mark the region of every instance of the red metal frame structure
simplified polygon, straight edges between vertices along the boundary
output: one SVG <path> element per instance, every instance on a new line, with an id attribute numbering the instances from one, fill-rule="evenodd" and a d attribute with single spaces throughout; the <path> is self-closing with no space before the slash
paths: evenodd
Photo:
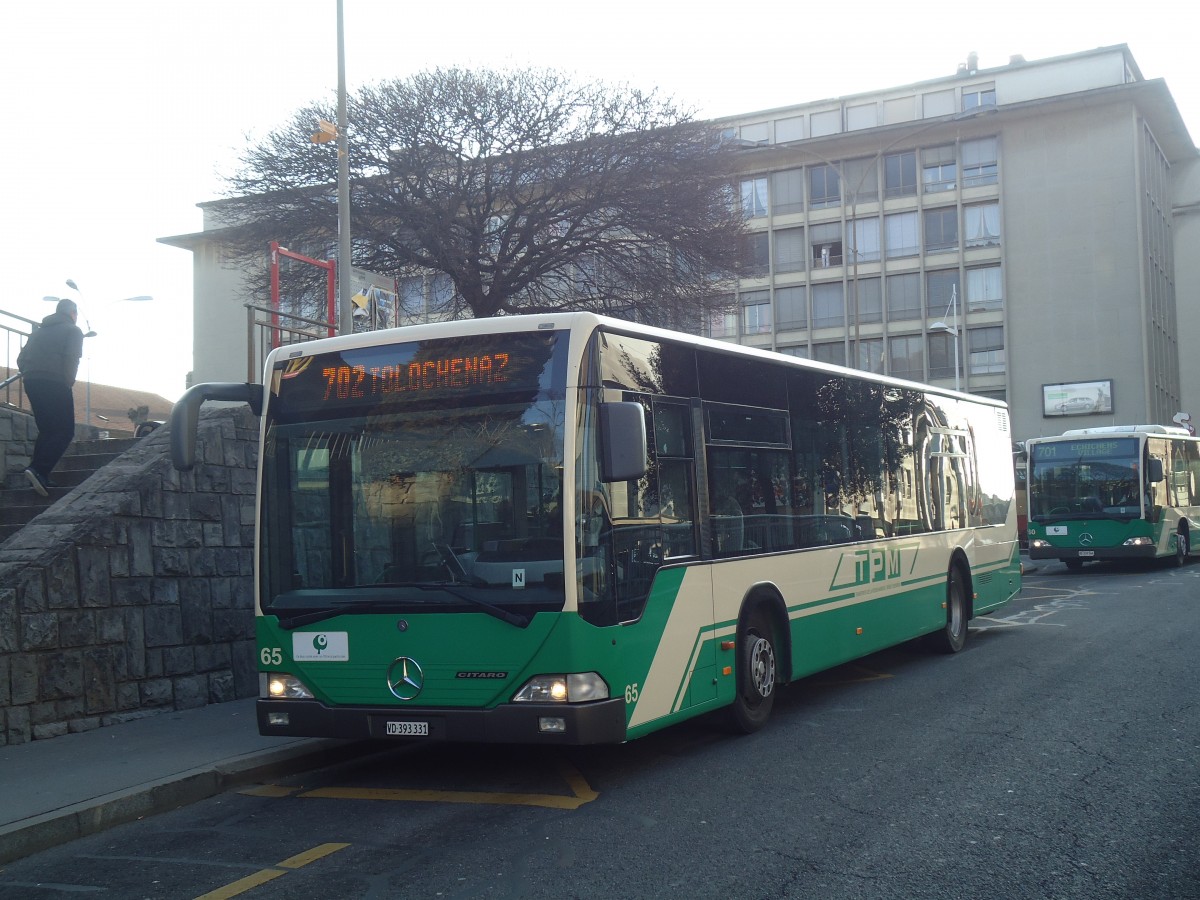
<path id="1" fill-rule="evenodd" d="M 319 260 L 296 253 L 280 246 L 278 242 L 272 241 L 270 245 L 270 263 L 272 326 L 270 344 L 272 349 L 281 345 L 279 320 L 280 296 L 279 271 L 280 256 L 318 267 L 327 270 L 327 318 L 328 336 L 336 335 L 336 262 L 332 260 Z"/>

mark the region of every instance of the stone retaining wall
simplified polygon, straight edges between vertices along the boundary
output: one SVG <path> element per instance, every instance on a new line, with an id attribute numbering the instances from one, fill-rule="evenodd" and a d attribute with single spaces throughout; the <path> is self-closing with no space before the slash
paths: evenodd
<path id="1" fill-rule="evenodd" d="M 252 550 L 258 419 L 243 406 L 204 410 L 200 418 L 196 469 L 181 474 L 169 460 L 169 426 L 158 429 L 0 545 L 0 745 L 20 743 L 98 727 L 162 710 L 189 708 L 256 695 L 258 688 L 254 649 Z"/>

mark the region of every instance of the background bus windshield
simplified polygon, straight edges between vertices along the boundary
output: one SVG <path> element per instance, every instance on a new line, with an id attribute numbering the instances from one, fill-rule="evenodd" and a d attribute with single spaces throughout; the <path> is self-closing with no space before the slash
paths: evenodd
<path id="1" fill-rule="evenodd" d="M 1119 438 L 1110 440 L 1060 441 L 1034 445 L 1029 463 L 1029 477 L 1032 486 L 1030 516 L 1039 520 L 1073 517 L 1091 517 L 1114 516 L 1128 518 L 1140 515 L 1142 469 L 1136 439 Z"/>
<path id="2" fill-rule="evenodd" d="M 561 608 L 564 594 L 561 495 L 564 412 L 562 374 L 566 340 L 542 332 L 374 347 L 309 358 L 302 367 L 287 361 L 274 374 L 264 451 L 261 533 L 263 611 L 292 616 L 329 609 L 374 610 L 520 608 L 525 612 Z"/>

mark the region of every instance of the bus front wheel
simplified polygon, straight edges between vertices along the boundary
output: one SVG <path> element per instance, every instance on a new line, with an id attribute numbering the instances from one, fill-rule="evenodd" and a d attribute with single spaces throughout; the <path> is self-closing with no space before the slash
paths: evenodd
<path id="1" fill-rule="evenodd" d="M 946 589 L 946 623 L 942 630 L 931 635 L 934 648 L 940 652 L 950 654 L 959 652 L 965 646 L 967 635 L 967 625 L 968 615 L 966 585 L 961 566 L 952 564 L 948 573 Z"/>
<path id="2" fill-rule="evenodd" d="M 757 731 L 766 724 L 773 706 L 777 681 L 776 654 L 769 619 L 761 610 L 755 610 L 748 618 L 740 634 L 736 667 L 737 681 L 736 694 L 731 712 L 733 725 L 737 731 L 747 734 Z"/>

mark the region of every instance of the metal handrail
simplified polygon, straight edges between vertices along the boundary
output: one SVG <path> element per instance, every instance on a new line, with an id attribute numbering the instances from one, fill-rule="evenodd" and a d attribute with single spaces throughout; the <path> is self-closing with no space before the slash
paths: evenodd
<path id="1" fill-rule="evenodd" d="M 33 331 L 40 323 L 36 321 L 4 310 L 0 310 L 0 331 L 4 338 L 5 367 L 10 370 L 15 369 L 14 356 L 18 354 Z M 23 391 L 20 385 L 17 386 L 16 403 L 12 402 L 10 386 L 20 381 L 23 376 L 19 371 L 0 381 L 0 390 L 4 390 L 3 402 L 10 406 L 21 408 Z M 28 326 L 27 330 L 21 325 Z"/>

